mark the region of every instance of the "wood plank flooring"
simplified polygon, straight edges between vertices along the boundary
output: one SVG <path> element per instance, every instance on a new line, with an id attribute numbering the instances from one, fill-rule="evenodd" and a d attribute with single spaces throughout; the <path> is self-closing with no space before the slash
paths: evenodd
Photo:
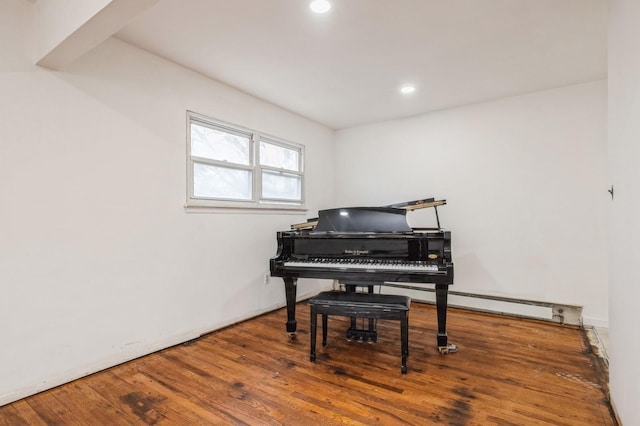
<path id="1" fill-rule="evenodd" d="M 433 305 L 412 303 L 410 315 L 408 374 L 400 373 L 400 329 L 397 321 L 378 321 L 378 343 L 346 342 L 345 334 L 349 319 L 337 317 L 329 318 L 328 346 L 323 348 L 318 341 L 317 362 L 309 362 L 309 307 L 305 301 L 297 306 L 298 338 L 289 341 L 284 328 L 287 313 L 282 309 L 206 335 L 197 340 L 161 351 L 19 401 L 0 407 L 0 425 L 206 425 L 210 424 L 259 425 L 431 425 L 616 425 L 607 398 L 607 372 L 603 362 L 592 352 L 583 330 L 535 321 L 450 308 L 447 327 L 450 342 L 458 344 L 459 353 L 440 355 L 436 347 L 436 314 Z"/>

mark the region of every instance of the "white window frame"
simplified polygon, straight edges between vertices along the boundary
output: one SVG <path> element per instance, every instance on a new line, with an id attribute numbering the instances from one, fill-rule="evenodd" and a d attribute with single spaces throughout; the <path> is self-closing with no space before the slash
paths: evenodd
<path id="1" fill-rule="evenodd" d="M 243 209 L 294 211 L 306 211 L 305 206 L 304 145 L 291 142 L 253 130 L 211 118 L 191 111 L 187 111 L 187 136 L 187 199 L 185 208 L 199 211 L 209 209 Z M 201 163 L 248 171 L 252 172 L 252 191 L 251 200 L 243 200 L 203 197 L 194 195 L 194 163 Z M 249 165 L 235 164 L 192 156 L 191 151 L 191 122 L 225 132 L 247 137 L 250 143 L 249 156 Z M 263 171 L 299 176 L 300 180 L 301 200 L 266 198 L 262 197 L 262 175 Z M 260 164 L 260 141 L 298 152 L 298 171 L 268 166 Z"/>

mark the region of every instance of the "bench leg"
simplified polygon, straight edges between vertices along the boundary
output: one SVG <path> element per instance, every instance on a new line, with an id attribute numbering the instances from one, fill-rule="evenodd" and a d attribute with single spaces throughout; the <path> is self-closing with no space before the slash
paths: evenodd
<path id="1" fill-rule="evenodd" d="M 322 314 L 322 346 L 325 347 L 327 346 L 327 342 L 328 322 L 328 315 L 326 314 Z"/>
<path id="2" fill-rule="evenodd" d="M 401 316 L 401 370 L 402 374 L 407 374 L 407 359 L 409 351 L 408 348 L 408 316 L 407 312 L 403 312 Z"/>
<path id="3" fill-rule="evenodd" d="M 316 345 L 317 323 L 317 312 L 315 306 L 312 306 L 310 312 L 311 310 L 311 316 L 310 320 L 311 324 L 310 329 L 311 327 L 310 334 L 310 361 L 315 363 L 316 355 Z"/>

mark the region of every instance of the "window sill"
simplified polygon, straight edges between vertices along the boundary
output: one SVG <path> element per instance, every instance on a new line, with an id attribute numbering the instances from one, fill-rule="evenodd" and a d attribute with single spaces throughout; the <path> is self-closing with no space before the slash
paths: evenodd
<path id="1" fill-rule="evenodd" d="M 268 204 L 259 205 L 253 204 L 242 205 L 240 204 L 225 204 L 203 203 L 191 201 L 184 205 L 185 213 L 203 213 L 246 214 L 289 214 L 293 215 L 298 214 L 303 214 L 308 211 L 304 206 L 292 205 Z"/>

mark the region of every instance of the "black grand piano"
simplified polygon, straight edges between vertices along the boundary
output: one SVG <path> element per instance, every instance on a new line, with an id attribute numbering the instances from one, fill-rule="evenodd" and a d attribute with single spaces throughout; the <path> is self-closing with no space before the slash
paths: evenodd
<path id="1" fill-rule="evenodd" d="M 454 352 L 457 347 L 447 342 L 446 323 L 448 286 L 453 284 L 454 271 L 451 253 L 451 233 L 440 228 L 437 207 L 447 202 L 431 198 L 381 207 L 355 207 L 320 210 L 317 218 L 302 224 L 292 225 L 292 230 L 277 232 L 278 251 L 270 261 L 271 276 L 284 278 L 287 312 L 286 330 L 291 338 L 295 337 L 297 324 L 295 316 L 297 278 L 320 278 L 338 280 L 347 286 L 369 286 L 389 284 L 397 287 L 413 283 L 427 283 L 435 285 L 437 316 L 438 324 L 437 343 L 440 353 Z M 437 223 L 437 228 L 411 228 L 406 221 L 406 212 L 425 207 L 434 207 Z"/>

